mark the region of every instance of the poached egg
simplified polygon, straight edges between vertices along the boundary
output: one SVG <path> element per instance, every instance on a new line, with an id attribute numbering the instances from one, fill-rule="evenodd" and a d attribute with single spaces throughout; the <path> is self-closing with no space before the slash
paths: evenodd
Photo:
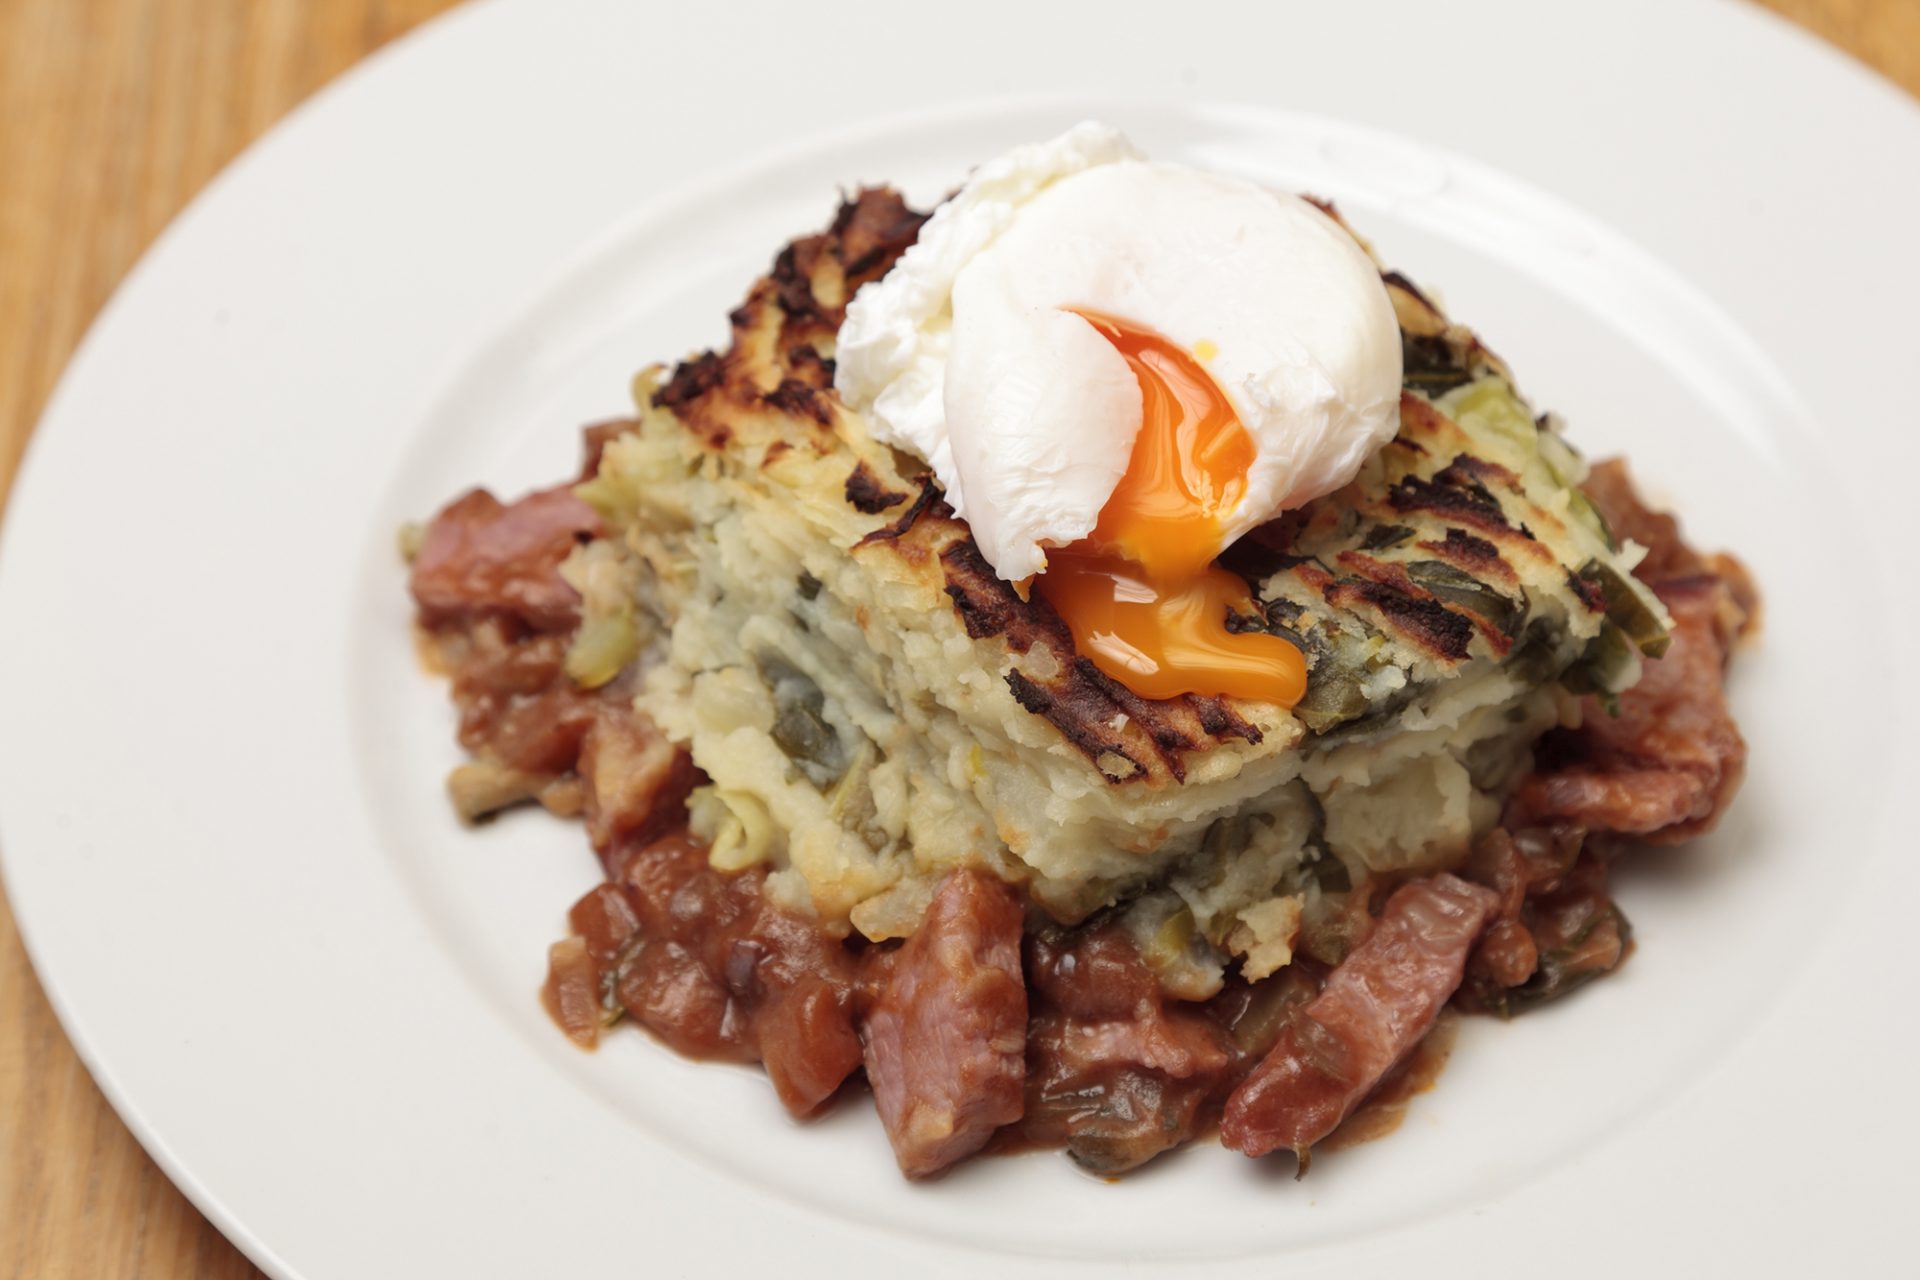
<path id="1" fill-rule="evenodd" d="M 1402 370 L 1399 328 L 1376 266 L 1341 226 L 1308 202 L 1234 178 L 1146 160 L 1118 130 L 1087 122 L 1048 142 L 1018 148 L 983 166 L 931 218 L 895 267 L 853 297 L 837 341 L 836 388 L 878 439 L 926 459 L 998 576 L 1036 592 L 1064 618 L 1081 653 L 1141 696 L 1228 695 L 1291 705 L 1305 692 L 1304 658 L 1283 638 L 1227 629 L 1230 612 L 1255 612 L 1246 583 L 1212 563 L 1240 535 L 1351 480 L 1367 457 L 1396 433 Z"/>

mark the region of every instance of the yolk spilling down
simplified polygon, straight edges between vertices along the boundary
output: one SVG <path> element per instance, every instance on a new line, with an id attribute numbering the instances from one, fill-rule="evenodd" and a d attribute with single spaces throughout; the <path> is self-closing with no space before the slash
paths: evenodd
<path id="1" fill-rule="evenodd" d="M 1078 649 L 1107 674 L 1143 697 L 1168 698 L 1187 693 L 1255 699 L 1292 707 L 1306 692 L 1306 665 L 1299 650 L 1282 638 L 1258 632 L 1235 634 L 1225 626 L 1229 610 L 1256 613 L 1250 591 L 1239 577 L 1211 563 L 1222 549 L 1221 522 L 1241 500 L 1255 452 L 1254 442 L 1215 383 L 1191 356 L 1157 335 L 1110 316 L 1080 312 L 1126 359 L 1141 387 L 1144 417 L 1126 470 L 1089 537 L 1053 553 L 1033 586 L 1066 621 Z"/>

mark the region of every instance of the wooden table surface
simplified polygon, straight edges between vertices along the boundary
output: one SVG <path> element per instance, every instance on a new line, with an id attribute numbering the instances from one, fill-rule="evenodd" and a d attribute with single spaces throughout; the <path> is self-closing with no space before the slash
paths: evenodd
<path id="1" fill-rule="evenodd" d="M 107 295 L 155 235 L 218 169 L 277 118 L 359 58 L 450 5 L 454 0 L 0 0 L 0 507 L 39 412 L 73 348 Z M 169 1184 L 106 1105 L 65 1038 L 28 966 L 4 899 L 0 897 L 0 1275 L 224 1279 L 260 1274 Z M 1920 0 L 1761 0 L 1858 56 L 1920 95 Z"/>

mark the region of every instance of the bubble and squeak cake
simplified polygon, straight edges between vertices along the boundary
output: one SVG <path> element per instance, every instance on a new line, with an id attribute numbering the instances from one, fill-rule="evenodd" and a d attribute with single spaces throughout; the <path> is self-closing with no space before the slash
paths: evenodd
<path id="1" fill-rule="evenodd" d="M 412 591 L 430 660 L 450 677 L 467 762 L 450 779 L 453 802 L 472 820 L 528 800 L 583 821 L 606 878 L 573 907 L 543 994 L 557 1022 L 584 1047 L 625 1019 L 687 1055 L 759 1062 L 795 1116 L 824 1108 L 863 1073 L 903 1172 L 924 1177 L 985 1148 L 1061 1146 L 1085 1168 L 1117 1174 L 1210 1130 L 1247 1155 L 1310 1152 L 1437 1051 L 1448 1006 L 1510 1016 L 1567 993 L 1626 957 L 1629 926 L 1608 895 L 1608 865 L 1630 846 L 1679 842 L 1711 828 L 1737 788 L 1746 751 L 1723 697 L 1723 672 L 1758 603 L 1737 562 L 1692 551 L 1671 518 L 1643 506 L 1618 461 L 1590 468 L 1495 355 L 1359 242 L 1331 206 L 1140 156 L 1119 132 L 1092 123 L 986 163 L 928 217 L 885 188 L 860 190 L 821 233 L 794 240 L 731 315 L 731 345 L 637 375 L 634 416 L 589 427 L 581 475 L 507 505 L 476 489 L 409 534 Z"/>

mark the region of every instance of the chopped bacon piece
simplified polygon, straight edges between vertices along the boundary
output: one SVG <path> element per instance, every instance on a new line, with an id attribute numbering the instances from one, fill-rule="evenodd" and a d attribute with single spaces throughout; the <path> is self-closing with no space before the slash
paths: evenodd
<path id="1" fill-rule="evenodd" d="M 764 898 L 764 872 L 723 873 L 709 866 L 705 844 L 682 834 L 653 843 L 626 862 L 624 880 L 634 895 L 645 945 L 629 978 L 636 1001 L 628 1009 L 677 1049 L 690 1055 L 760 1059 L 783 1102 L 796 1116 L 812 1112 L 861 1062 L 860 1044 L 853 1023 L 853 962 L 842 945 Z"/>
<path id="2" fill-rule="evenodd" d="M 1028 1001 L 1021 966 L 1022 909 L 1010 889 L 999 880 L 973 870 L 951 873 L 935 895 L 918 930 L 887 961 L 884 978 L 862 1028 L 867 1072 L 877 1106 L 902 1171 L 910 1177 L 928 1176 L 979 1150 L 999 1126 L 1018 1120 L 1022 1114 Z"/>
<path id="3" fill-rule="evenodd" d="M 1029 949 L 1028 978 L 1035 997 L 1053 1008 L 1083 1021 L 1134 1019 L 1144 1007 L 1157 1008 L 1162 997 L 1158 979 L 1145 964 L 1133 939 L 1119 925 L 1109 925 L 1061 936 L 1051 931 L 1034 934 Z"/>
<path id="4" fill-rule="evenodd" d="M 1625 957 L 1631 933 L 1627 921 L 1609 895 L 1607 861 L 1591 847 L 1585 850 L 1571 871 L 1529 896 L 1521 918 L 1537 948 L 1537 966 L 1527 980 L 1490 1005 L 1497 1013 L 1512 1014 L 1554 999 L 1615 968 Z"/>
<path id="5" fill-rule="evenodd" d="M 455 773 L 449 786 L 461 814 L 473 820 L 531 798 L 560 813 L 587 810 L 595 847 L 604 851 L 620 838 L 643 828 L 656 835 L 685 814 L 681 804 L 693 772 L 645 719 L 630 711 L 630 690 L 617 682 L 595 690 L 582 689 L 565 671 L 566 657 L 579 616 L 579 597 L 558 570 L 579 541 L 601 530 L 594 512 L 562 485 L 504 506 L 484 490 L 474 490 L 441 511 L 428 528 L 413 564 L 410 584 L 434 661 L 452 675 L 452 697 L 460 713 L 459 741 L 476 759 Z M 588 445 L 595 447 L 620 424 L 606 424 Z"/>
<path id="6" fill-rule="evenodd" d="M 1588 841 L 1583 830 L 1566 827 L 1493 830 L 1477 844 L 1464 874 L 1495 891 L 1500 899 L 1497 912 L 1469 961 L 1467 976 L 1457 999 L 1461 1006 L 1509 1017 L 1554 1000 L 1617 966 L 1625 956 L 1631 928 L 1609 895 L 1606 841 Z"/>
<path id="7" fill-rule="evenodd" d="M 1204 1120 L 1203 1107 L 1221 1088 L 1238 1059 L 1228 1028 L 1196 1006 L 1169 1004 L 1130 936 L 1119 926 L 1108 926 L 1065 936 L 1043 933 L 1030 938 L 1028 974 L 1036 1007 L 1029 1025 L 1027 1102 L 1019 1133 L 1025 1144 L 1065 1147 L 1075 1162 L 1101 1175 L 1122 1173 L 1189 1139 Z"/>
<path id="8" fill-rule="evenodd" d="M 853 1018 L 853 961 L 842 943 L 822 933 L 814 923 L 768 905 L 761 910 L 750 937 L 734 944 L 728 957 L 727 977 L 733 990 L 743 989 L 753 1012 L 753 1032 L 761 1061 L 783 1104 L 796 1116 L 808 1115 L 828 1100 L 862 1063 L 862 1045 Z"/>
<path id="9" fill-rule="evenodd" d="M 1285 1026 L 1275 1047 L 1228 1098 L 1221 1136 L 1228 1146 L 1255 1157 L 1286 1146 L 1304 1161 L 1314 1143 L 1328 1136 L 1422 1038 L 1461 981 L 1467 954 L 1500 901 L 1496 892 L 1445 874 L 1404 884 L 1389 899 L 1372 933 L 1331 973 L 1322 991 Z"/>
<path id="10" fill-rule="evenodd" d="M 442 663 L 452 669 L 452 698 L 459 712 L 458 740 L 484 768 L 475 776 L 472 764 L 452 783 L 464 814 L 473 819 L 520 799 L 531 798 L 574 767 L 581 743 L 600 710 L 611 707 L 605 699 L 578 688 L 563 670 L 567 636 L 527 632 L 517 620 L 495 615 L 433 633 Z"/>
<path id="11" fill-rule="evenodd" d="M 590 1048 L 598 1032 L 590 1017 L 622 1008 L 678 1052 L 692 1057 L 762 1063 L 783 1104 L 796 1116 L 809 1115 L 832 1095 L 862 1061 L 853 1019 L 854 960 L 841 942 L 765 898 L 763 871 L 726 874 L 709 866 L 705 844 L 683 833 L 640 845 L 624 844 L 608 860 L 617 880 L 597 887 L 576 903 L 569 917 L 576 936 L 552 948 L 546 1001 L 573 1039 Z M 593 992 L 596 1004 L 589 1010 L 582 992 Z"/>
<path id="12" fill-rule="evenodd" d="M 430 627 L 491 614 L 511 615 L 536 631 L 565 631 L 578 624 L 579 596 L 560 576 L 558 569 L 579 540 L 599 533 L 600 518 L 566 486 L 537 492 L 505 506 L 484 489 L 473 490 L 443 509 L 429 525 L 411 570 L 410 587 L 424 625 Z"/>
<path id="13" fill-rule="evenodd" d="M 596 720 L 596 700 L 563 678 L 536 694 L 479 700 L 463 709 L 461 743 L 477 754 L 528 774 L 558 775 L 574 767 L 582 740 Z M 484 730 L 475 730 L 476 721 L 486 724 Z M 489 704 L 486 711 L 479 710 L 483 701 Z"/>
<path id="14" fill-rule="evenodd" d="M 626 698 L 601 698 L 591 725 L 580 744 L 577 766 L 585 786 L 584 812 L 591 844 L 605 859 L 622 842 L 639 847 L 686 824 L 686 795 L 704 778 L 683 746 L 672 745 L 649 717 L 633 709 Z"/>

